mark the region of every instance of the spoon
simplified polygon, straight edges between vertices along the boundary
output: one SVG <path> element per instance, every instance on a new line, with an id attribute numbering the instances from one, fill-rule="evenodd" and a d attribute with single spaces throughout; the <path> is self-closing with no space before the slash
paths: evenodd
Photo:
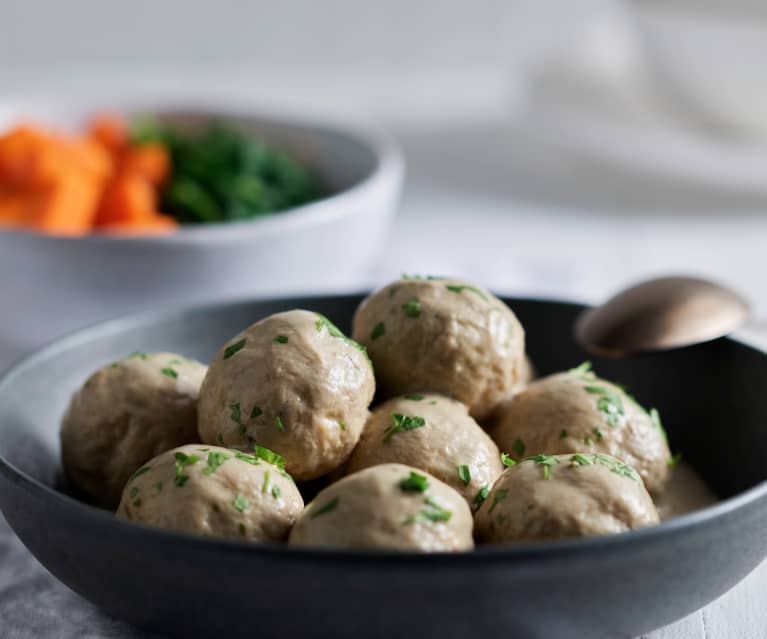
<path id="1" fill-rule="evenodd" d="M 733 291 L 711 281 L 688 277 L 664 277 L 637 284 L 615 295 L 602 305 L 583 312 L 575 322 L 575 338 L 584 349 L 598 355 L 615 358 L 682 347 L 712 340 L 730 333 L 749 319 L 749 304 Z"/>

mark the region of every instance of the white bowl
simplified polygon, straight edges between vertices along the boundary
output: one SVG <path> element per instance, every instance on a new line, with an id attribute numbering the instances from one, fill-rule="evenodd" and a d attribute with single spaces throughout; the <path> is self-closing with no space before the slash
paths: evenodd
<path id="1" fill-rule="evenodd" d="M 317 201 L 253 221 L 183 227 L 169 236 L 121 237 L 95 235 L 78 238 L 69 238 L 0 229 L 0 354 L 15 355 L 74 328 L 135 310 L 224 298 L 359 286 L 360 276 L 381 251 L 398 202 L 404 169 L 401 153 L 390 138 L 370 125 L 351 127 L 220 108 L 176 108 L 166 105 L 116 107 L 128 117 L 151 113 L 166 121 L 221 120 L 256 133 L 284 150 L 291 151 L 314 168 L 331 188 L 331 195 Z M 115 104 L 61 109 L 50 105 L 0 105 L 0 132 L 24 118 L 71 128 L 80 126 L 93 113 Z"/>
<path id="2" fill-rule="evenodd" d="M 650 69 L 668 97 L 685 111 L 686 117 L 724 132 L 748 138 L 767 137 L 767 82 L 764 77 L 767 66 L 767 5 L 756 0 L 634 0 L 633 5 L 645 41 Z"/>

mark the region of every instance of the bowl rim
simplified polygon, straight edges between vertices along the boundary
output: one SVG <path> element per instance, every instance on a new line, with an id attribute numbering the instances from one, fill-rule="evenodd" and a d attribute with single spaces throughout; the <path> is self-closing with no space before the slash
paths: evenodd
<path id="1" fill-rule="evenodd" d="M 648 527 L 612 535 L 529 543 L 480 545 L 470 552 L 448 552 L 422 553 L 411 551 L 298 547 L 276 542 L 250 542 L 233 539 L 201 536 L 185 532 L 160 529 L 118 518 L 112 512 L 89 505 L 51 487 L 24 472 L 0 454 L 0 476 L 23 489 L 37 499 L 52 500 L 60 507 L 73 509 L 73 514 L 83 518 L 97 526 L 108 526 L 115 534 L 138 536 L 169 548 L 181 544 L 195 552 L 226 552 L 243 553 L 321 561 L 377 561 L 383 566 L 416 561 L 445 566 L 460 562 L 495 561 L 499 559 L 522 561 L 540 561 L 563 559 L 582 559 L 591 553 L 620 552 L 625 545 L 645 546 L 718 520 L 767 496 L 767 478 L 746 490 L 712 505 Z M 77 330 L 57 339 L 14 364 L 0 376 L 0 392 L 18 376 L 56 354 L 123 331 L 182 319 L 191 315 L 256 303 L 310 303 L 319 300 L 358 301 L 370 291 L 334 295 L 274 296 L 240 299 L 181 306 L 127 314 Z M 527 302 L 572 307 L 583 310 L 585 305 L 571 301 L 549 298 L 498 296 L 504 303 Z M 767 349 L 749 338 L 738 335 L 721 339 L 745 346 L 763 355 L 767 355 Z"/>
<path id="2" fill-rule="evenodd" d="M 395 138 L 376 122 L 359 117 L 344 119 L 334 116 L 239 101 L 235 103 L 207 98 L 121 98 L 107 97 L 101 100 L 76 101 L 32 100 L 0 100 L 0 114 L 22 122 L 25 111 L 57 114 L 76 121 L 98 113 L 138 114 L 150 112 L 169 115 L 175 113 L 225 120 L 237 119 L 308 132 L 315 132 L 344 139 L 371 153 L 375 161 L 370 172 L 346 188 L 303 204 L 250 220 L 179 226 L 174 232 L 166 235 L 124 235 L 104 233 L 90 233 L 81 237 L 40 233 L 32 230 L 0 226 L 0 237 L 26 237 L 58 242 L 105 243 L 137 243 L 167 246 L 238 240 L 247 240 L 252 233 L 266 235 L 288 232 L 297 227 L 314 226 L 346 217 L 362 201 L 378 190 L 398 191 L 403 180 L 405 171 L 404 153 Z"/>

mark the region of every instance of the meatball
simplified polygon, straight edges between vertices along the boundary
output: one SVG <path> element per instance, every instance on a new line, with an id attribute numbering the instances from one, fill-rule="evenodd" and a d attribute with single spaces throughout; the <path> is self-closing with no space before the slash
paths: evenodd
<path id="1" fill-rule="evenodd" d="M 380 389 L 385 397 L 415 392 L 435 392 L 457 399 L 467 405 L 473 418 L 482 419 L 519 384 L 524 373 L 524 331 L 513 312 L 492 294 L 475 286 L 449 279 L 406 278 L 389 285 L 366 298 L 354 314 L 353 337 L 366 347 L 374 364 Z"/>
<path id="2" fill-rule="evenodd" d="M 503 470 L 498 448 L 481 427 L 469 416 L 467 407 L 462 403 L 439 395 L 427 394 L 412 394 L 391 400 L 379 406 L 367 421 L 360 440 L 347 465 L 347 472 L 355 472 L 361 469 L 389 462 L 395 462 L 412 466 L 426 472 L 449 485 L 462 495 L 472 507 L 481 490 L 491 487 Z"/>
<path id="3" fill-rule="evenodd" d="M 658 523 L 658 513 L 638 473 L 628 465 L 602 453 L 590 454 L 578 454 L 553 456 L 539 455 L 526 459 L 505 471 L 492 489 L 475 517 L 475 528 L 478 541 L 490 543 L 529 542 L 563 538 L 613 534 Z"/>
<path id="4" fill-rule="evenodd" d="M 298 480 L 310 480 L 327 473 L 345 462 L 360 437 L 375 389 L 372 367 L 362 347 L 347 338 L 325 317 L 309 311 L 294 310 L 273 315 L 252 325 L 234 338 L 220 350 L 211 364 L 200 393 L 199 414 L 199 432 L 203 442 L 246 449 L 257 443 L 275 451 L 287 458 L 287 470 Z"/>
<path id="5" fill-rule="evenodd" d="M 473 546 L 471 512 L 465 500 L 454 490 L 437 479 L 412 467 L 400 464 L 385 464 L 365 469 L 344 478 L 321 491 L 308 506 L 292 530 L 289 541 L 290 545 L 359 548 L 389 549 L 426 552 L 471 550 Z"/>
<path id="6" fill-rule="evenodd" d="M 593 372 L 583 367 L 537 380 L 531 383 L 504 407 L 491 434 L 501 450 L 520 457 L 527 455 L 601 452 L 611 455 L 636 468 L 650 492 L 657 495 L 662 491 L 669 475 L 670 451 L 657 411 L 647 412 L 618 386 L 595 376 Z"/>
<path id="7" fill-rule="evenodd" d="M 235 450 L 194 444 L 170 450 L 151 460 L 137 471 L 125 486 L 117 515 L 123 518 L 154 527 L 183 531 L 208 536 L 233 537 L 262 541 L 285 539 L 303 508 L 303 500 L 291 478 L 283 469 L 284 460 L 271 451 L 258 447 L 254 455 Z"/>
<path id="8" fill-rule="evenodd" d="M 131 474 L 148 459 L 177 446 L 198 440 L 197 427 L 197 404 L 200 387 L 207 368 L 200 363 L 172 353 L 136 353 L 94 373 L 73 396 L 63 420 L 60 436 L 64 471 L 74 487 L 93 503 L 113 510 L 119 502 L 122 489 Z"/>

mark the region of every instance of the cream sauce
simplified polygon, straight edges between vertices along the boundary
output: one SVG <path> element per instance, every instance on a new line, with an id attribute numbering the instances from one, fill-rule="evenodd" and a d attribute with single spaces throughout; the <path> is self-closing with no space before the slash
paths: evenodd
<path id="1" fill-rule="evenodd" d="M 690 465 L 681 462 L 673 471 L 664 492 L 655 502 L 660 518 L 663 521 L 709 506 L 719 501 L 700 476 Z"/>

